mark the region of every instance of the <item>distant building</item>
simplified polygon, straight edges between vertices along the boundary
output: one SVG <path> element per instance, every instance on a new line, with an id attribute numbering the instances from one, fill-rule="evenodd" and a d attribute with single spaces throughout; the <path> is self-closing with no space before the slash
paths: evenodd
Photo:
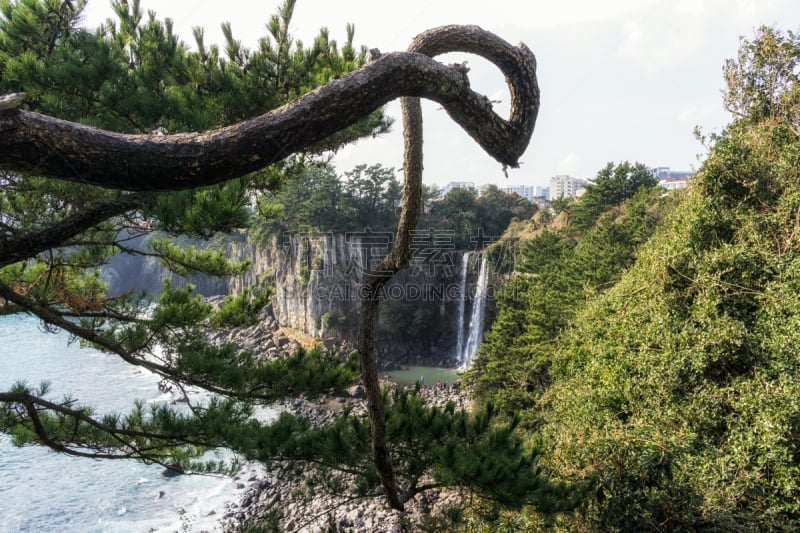
<path id="1" fill-rule="evenodd" d="M 445 196 L 454 189 L 467 189 L 475 191 L 480 195 L 484 194 L 490 187 L 494 187 L 498 190 L 507 194 L 516 194 L 532 203 L 537 199 L 547 200 L 548 193 L 550 189 L 546 187 L 541 187 L 538 185 L 500 185 L 490 183 L 486 183 L 476 186 L 474 182 L 470 181 L 452 181 L 440 189 L 442 190 L 440 198 Z"/>
<path id="2" fill-rule="evenodd" d="M 537 197 L 531 202 L 534 204 L 541 210 L 550 210 L 551 206 L 550 202 L 546 199 L 545 198 Z"/>
<path id="3" fill-rule="evenodd" d="M 475 190 L 475 186 L 474 182 L 459 181 L 455 181 L 447 184 L 442 190 L 442 196 L 446 196 L 451 190 L 456 189 L 466 189 Z"/>
<path id="4" fill-rule="evenodd" d="M 496 187 L 498 190 L 507 194 L 516 194 L 525 199 L 531 202 L 538 198 L 547 199 L 548 188 L 544 187 L 528 185 L 511 185 L 505 186 L 493 184 L 483 184 L 478 187 L 479 194 L 484 194 L 489 187 Z"/>
<path id="5" fill-rule="evenodd" d="M 551 201 L 562 198 L 571 199 L 576 197 L 579 189 L 583 188 L 585 181 L 566 175 L 558 175 L 550 178 L 549 197 Z"/>
<path id="6" fill-rule="evenodd" d="M 500 187 L 500 190 L 508 194 L 516 194 L 525 199 L 532 202 L 535 197 L 536 199 L 536 187 L 533 186 L 523 185 Z"/>
<path id="7" fill-rule="evenodd" d="M 693 176 L 693 173 L 688 171 L 675 171 L 668 167 L 657 167 L 653 169 L 654 176 L 659 179 L 658 185 L 668 190 L 678 189 L 686 187 Z"/>

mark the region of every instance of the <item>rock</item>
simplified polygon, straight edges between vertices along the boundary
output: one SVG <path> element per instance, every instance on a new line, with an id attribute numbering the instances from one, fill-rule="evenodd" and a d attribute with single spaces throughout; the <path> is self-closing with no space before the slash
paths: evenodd
<path id="1" fill-rule="evenodd" d="M 161 473 L 162 477 L 171 478 L 179 476 L 185 473 L 179 466 L 172 466 L 163 469 Z"/>
<path id="2" fill-rule="evenodd" d="M 322 500 L 307 484 L 312 473 L 293 471 L 283 478 L 279 470 L 262 477 L 251 472 L 241 477 L 249 476 L 249 489 L 242 493 L 237 507 L 226 515 L 234 526 L 226 527 L 224 531 L 245 530 L 271 512 L 277 512 L 281 530 L 326 531 L 330 524 L 335 524 L 340 530 L 356 532 L 404 532 L 404 520 L 414 532 L 427 514 L 441 514 L 449 507 L 463 507 L 464 501 L 458 492 L 446 490 L 432 490 L 418 495 L 406 504 L 406 512 L 402 514 L 390 509 L 380 497 L 354 502 L 342 498 L 336 507 L 336 496 L 327 495 Z M 305 397 L 285 399 L 279 403 L 281 408 L 291 413 L 306 416 L 316 425 L 329 424 L 341 407 L 341 399 L 352 409 L 353 416 L 366 416 L 366 403 L 359 395 L 363 395 L 363 387 L 355 386 L 346 391 L 347 396 L 342 397 L 343 391 L 329 391 L 322 403 L 316 398 Z M 468 406 L 470 401 L 468 391 L 454 388 L 427 389 L 423 396 L 430 405 L 444 406 L 448 401 L 455 401 L 457 406 Z M 304 500 L 302 496 L 309 496 L 310 501 Z M 422 484 L 430 482 L 423 479 Z"/>
<path id="3" fill-rule="evenodd" d="M 358 384 L 350 387 L 348 391 L 349 396 L 353 398 L 363 398 L 365 395 L 365 391 L 362 385 Z"/>
<path id="4" fill-rule="evenodd" d="M 350 397 L 348 390 L 338 390 L 332 389 L 328 392 L 327 396 L 331 397 L 332 398 L 342 398 L 349 399 Z"/>

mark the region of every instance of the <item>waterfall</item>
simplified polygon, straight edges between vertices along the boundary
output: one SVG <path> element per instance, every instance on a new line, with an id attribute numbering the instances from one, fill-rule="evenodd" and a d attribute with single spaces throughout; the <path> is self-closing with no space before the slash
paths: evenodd
<path id="1" fill-rule="evenodd" d="M 461 258 L 461 274 L 459 292 L 460 299 L 458 308 L 457 331 L 457 338 L 456 359 L 459 365 L 462 364 L 464 337 L 464 320 L 467 286 L 466 284 L 468 271 L 470 252 L 465 252 Z"/>
<path id="2" fill-rule="evenodd" d="M 470 368 L 472 360 L 479 346 L 482 339 L 484 320 L 484 311 L 487 293 L 488 277 L 488 263 L 485 253 L 481 257 L 480 271 L 477 282 L 475 296 L 474 295 L 469 328 L 469 336 L 461 354 L 460 363 L 461 368 L 466 369 Z"/>

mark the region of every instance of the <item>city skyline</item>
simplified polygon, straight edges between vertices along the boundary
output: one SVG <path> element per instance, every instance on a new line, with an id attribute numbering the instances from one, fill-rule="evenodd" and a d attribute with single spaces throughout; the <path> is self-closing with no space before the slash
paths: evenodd
<path id="1" fill-rule="evenodd" d="M 547 188 L 551 179 L 560 175 L 564 175 L 589 183 L 593 182 L 597 172 L 590 177 L 578 176 L 567 174 L 555 174 L 545 177 L 538 177 L 532 181 L 526 181 L 514 180 L 511 178 L 503 178 L 500 180 L 489 181 L 477 179 L 454 179 L 446 183 L 443 188 L 453 183 L 469 182 L 479 189 L 491 185 L 495 185 L 499 188 L 530 186 L 541 187 Z M 692 170 L 672 167 L 668 165 L 654 165 L 650 167 L 658 175 L 659 171 L 663 172 L 665 170 L 674 174 L 676 173 L 680 175 L 689 174 L 695 174 Z"/>

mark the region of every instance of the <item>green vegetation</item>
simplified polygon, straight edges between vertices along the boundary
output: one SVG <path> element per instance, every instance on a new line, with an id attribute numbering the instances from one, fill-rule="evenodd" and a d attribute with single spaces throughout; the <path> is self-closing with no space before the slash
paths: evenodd
<path id="1" fill-rule="evenodd" d="M 214 316 L 214 325 L 217 327 L 240 327 L 252 325 L 259 318 L 259 312 L 269 301 L 272 294 L 272 290 L 264 289 L 257 293 L 253 294 L 250 289 L 245 288 L 240 294 L 227 296 L 223 304 Z"/>
<path id="2" fill-rule="evenodd" d="M 539 216 L 527 241 L 502 240 L 493 250 L 509 280 L 498 295 L 497 317 L 468 378 L 482 402 L 472 413 L 427 406 L 416 392 L 384 392 L 386 449 L 404 495 L 446 486 L 465 487 L 474 497 L 468 509 L 443 516 L 436 527 L 499 530 L 629 531 L 633 530 L 792 531 L 800 529 L 800 208 L 800 38 L 762 27 L 753 40 L 742 40 L 739 56 L 725 64 L 725 105 L 736 117 L 724 132 L 709 139 L 710 152 L 687 194 L 663 195 L 642 165 L 624 163 L 603 168 L 580 202 L 556 204 L 557 217 Z M 272 220 L 260 235 L 276 231 L 385 230 L 393 225 L 399 193 L 393 169 L 359 166 L 341 179 L 312 152 L 223 185 L 178 193 L 125 193 L 32 176 L 0 175 L 0 246 L 56 236 L 56 244 L 27 254 L 0 254 L 0 292 L 4 312 L 28 312 L 90 344 L 181 385 L 196 384 L 218 395 L 187 415 L 165 406 L 135 406 L 129 414 L 98 417 L 75 399 L 50 400 L 51 390 L 21 383 L 0 394 L 0 430 L 19 444 L 39 443 L 62 452 L 91 457 L 132 458 L 194 470 L 229 471 L 237 464 L 201 464 L 196 460 L 210 447 L 227 446 L 243 457 L 291 472 L 314 464 L 317 484 L 341 495 L 379 495 L 381 483 L 372 458 L 370 424 L 348 412 L 325 427 L 313 427 L 308 419 L 287 414 L 271 425 L 252 418 L 254 406 L 290 395 L 315 394 L 345 387 L 356 380 L 357 358 L 313 348 L 272 361 L 204 340 L 212 328 L 248 325 L 270 296 L 257 288 L 230 298 L 217 310 L 188 288 L 166 286 L 152 308 L 141 294 L 109 298 L 96 270 L 115 252 L 156 254 L 172 271 L 226 275 L 245 269 L 214 252 L 179 246 L 175 239 L 151 239 L 148 251 L 129 250 L 129 238 L 155 233 L 203 238 L 248 224 L 251 204 Z M 204 46 L 202 30 L 195 31 L 196 51 L 190 51 L 172 34 L 170 22 L 144 17 L 138 2 L 114 1 L 117 19 L 93 33 L 77 27 L 82 1 L 0 0 L 0 92 L 26 91 L 31 109 L 123 132 L 182 131 L 209 128 L 274 108 L 363 63 L 366 51 L 354 49 L 352 27 L 341 51 L 323 30 L 310 48 L 292 41 L 288 32 L 294 1 L 283 3 L 256 50 L 245 50 L 225 25 L 226 49 Z M 440 199 L 428 189 L 422 227 L 451 232 L 454 247 L 469 248 L 473 234 L 499 235 L 513 217 L 526 220 L 534 213 L 531 205 L 492 189 L 482 196 L 459 189 Z M 386 129 L 389 123 L 379 111 L 317 147 L 322 150 Z M 421 330 L 437 316 L 431 308 L 413 306 L 385 316 Z M 501 255 L 520 245 L 516 264 Z M 328 315 L 320 320 L 346 322 L 350 318 Z"/>
<path id="3" fill-rule="evenodd" d="M 511 221 L 516 218 L 522 220 L 529 219 L 537 210 L 536 206 L 520 196 L 503 192 L 493 185 L 491 185 L 479 195 L 473 189 L 454 189 L 442 198 L 431 202 L 426 213 L 422 218 L 419 225 L 421 229 L 431 228 L 440 231 L 451 231 L 454 236 L 454 245 L 459 249 L 471 249 L 480 248 L 502 235 Z M 480 242 L 481 236 L 485 237 L 485 242 Z"/>
<path id="4" fill-rule="evenodd" d="M 18 258 L 1 257 L 0 291 L 10 311 L 27 311 L 93 345 L 178 382 L 193 383 L 233 397 L 276 397 L 267 380 L 256 386 L 241 373 L 244 362 L 254 365 L 251 376 L 258 376 L 262 364 L 228 346 L 206 346 L 203 340 L 212 326 L 241 325 L 253 320 L 268 300 L 264 287 L 231 299 L 217 312 L 201 302 L 190 290 L 167 286 L 150 313 L 147 295 L 133 294 L 109 297 L 97 271 L 116 252 L 155 256 L 173 273 L 225 276 L 242 272 L 249 265 L 231 263 L 221 251 L 186 246 L 184 236 L 204 238 L 248 224 L 252 199 L 268 193 L 286 179 L 285 169 L 305 164 L 315 154 L 305 154 L 302 158 L 217 186 L 172 193 L 129 193 L 49 179 L 4 173 L 0 179 L 0 226 L 5 242 L 27 242 L 33 251 Z M 92 33 L 77 25 L 85 1 L 23 0 L 0 2 L 0 93 L 25 91 L 30 109 L 87 124 L 129 133 L 202 130 L 263 113 L 365 62 L 366 48 L 354 49 L 352 27 L 342 49 L 323 30 L 310 47 L 294 41 L 288 33 L 294 2 L 287 0 L 268 24 L 270 35 L 261 40 L 256 50 L 243 49 L 225 25 L 226 46 L 205 46 L 202 30 L 195 30 L 195 50 L 190 50 L 172 32 L 172 23 L 144 13 L 139 2 L 113 2 L 116 17 Z M 379 110 L 319 148 L 336 147 L 357 138 L 382 132 L 390 125 Z M 354 379 L 354 373 L 343 359 L 320 374 L 322 389 Z M 14 404 L 4 403 L 3 431 L 14 431 L 35 424 L 36 418 L 11 416 Z M 105 449 L 76 433 L 74 441 L 59 444 L 66 449 Z M 148 236 L 145 249 L 134 249 L 128 245 L 140 236 Z M 37 249 L 40 240 L 51 238 L 56 246 Z M 58 446 L 42 434 L 36 437 L 58 450 Z M 71 410 L 64 408 L 57 415 L 69 419 Z"/>
<path id="5" fill-rule="evenodd" d="M 129 192 L 6 172 L 0 174 L 0 293 L 4 313 L 25 312 L 40 318 L 48 328 L 65 330 L 83 342 L 153 372 L 182 392 L 185 386 L 198 386 L 216 395 L 210 402 L 183 411 L 167 406 L 135 406 L 130 413 L 102 416 L 68 396 L 52 399 L 55 391 L 22 383 L 0 393 L 0 429 L 19 445 L 40 444 L 59 452 L 90 458 L 137 459 L 178 469 L 230 472 L 238 463 L 200 463 L 200 457 L 208 448 L 227 447 L 238 457 L 296 469 L 315 465 L 338 493 L 379 494 L 370 422 L 346 414 L 327 428 L 315 428 L 307 418 L 285 416 L 271 425 L 253 418 L 254 407 L 286 397 L 311 396 L 345 388 L 357 379 L 358 358 L 318 348 L 302 349 L 270 361 L 229 344 L 207 341 L 214 328 L 250 325 L 268 300 L 268 291 L 262 286 L 229 298 L 219 309 L 204 301 L 191 286 L 180 288 L 166 283 L 157 299 L 141 294 L 108 295 L 97 270 L 117 252 L 154 256 L 175 273 L 232 275 L 248 266 L 231 262 L 219 251 L 186 246 L 187 238 L 208 239 L 250 223 L 254 205 L 270 216 L 284 212 L 291 230 L 342 222 L 362 229 L 375 219 L 387 224 L 396 211 L 399 189 L 391 169 L 357 166 L 341 183 L 324 163 L 324 151 L 385 130 L 390 122 L 380 111 L 358 110 L 365 119 L 279 164 L 216 186 L 177 192 Z M 323 29 L 310 46 L 294 41 L 288 31 L 295 1 L 285 0 L 267 24 L 268 33 L 253 50 L 244 49 L 224 23 L 225 47 L 205 46 L 202 30 L 194 30 L 195 46 L 191 50 L 172 33 L 172 24 L 142 11 L 139 1 L 114 0 L 115 17 L 93 33 L 78 26 L 85 0 L 0 0 L 0 94 L 25 91 L 28 110 L 119 132 L 157 135 L 213 128 L 272 110 L 364 64 L 367 50 L 354 48 L 352 26 L 341 49 Z M 426 406 L 416 394 L 386 395 L 389 453 L 404 495 L 454 484 L 513 509 L 529 503 L 549 513 L 575 507 L 574 491 L 562 482 L 550 483 L 538 468 L 539 450 L 523 442 L 511 421 L 496 425 L 492 409 L 471 413 Z M 495 195 L 513 211 L 517 201 Z M 433 474 L 433 482 L 418 484 L 423 473 Z M 329 321 L 350 322 L 350 317 L 330 317 Z M 2 113 L 31 116 L 12 108 Z M 132 242 L 145 242 L 144 250 L 131 247 Z M 340 218 L 327 216 L 345 206 Z M 330 470 L 354 476 L 329 476 Z"/>
<path id="6" fill-rule="evenodd" d="M 387 444 L 402 487 L 413 494 L 432 488 L 443 486 L 469 487 L 474 494 L 505 508 L 518 509 L 524 505 L 533 505 L 549 514 L 574 508 L 581 493 L 562 483 L 551 484 L 539 474 L 538 459 L 540 449 L 525 444 L 515 429 L 517 421 L 497 423 L 491 406 L 472 413 L 456 410 L 452 402 L 443 409 L 432 407 L 415 391 L 386 390 L 383 397 L 386 408 Z M 260 428 L 253 424 L 245 424 L 245 429 L 224 438 L 247 457 L 280 467 L 285 459 L 313 463 L 320 469 L 316 471 L 316 482 L 333 493 L 357 496 L 378 495 L 379 478 L 370 458 L 369 424 L 367 420 L 347 413 L 328 426 L 316 428 L 310 426 L 307 420 L 284 413 L 275 425 Z M 341 477 L 329 475 L 337 470 L 355 474 L 357 482 L 353 487 L 343 483 Z M 430 487 L 420 483 L 424 474 L 433 472 L 436 481 Z"/>
<path id="7" fill-rule="evenodd" d="M 271 237 L 297 233 L 356 232 L 394 233 L 401 205 L 401 186 L 395 175 L 395 170 L 378 164 L 370 166 L 360 165 L 339 177 L 331 165 L 316 164 L 309 166 L 297 166 L 291 169 L 291 177 L 278 192 L 261 198 L 258 209 L 264 220 L 256 222 L 255 234 L 258 243 Z M 518 195 L 502 192 L 494 185 L 479 195 L 471 189 L 454 189 L 442 197 L 438 188 L 426 188 L 425 209 L 418 224 L 419 232 L 431 230 L 446 238 L 441 242 L 456 249 L 473 249 L 484 244 L 474 242 L 474 237 L 481 234 L 491 239 L 500 236 L 513 218 L 528 219 L 536 212 L 536 206 Z"/>
<path id="8" fill-rule="evenodd" d="M 525 419 L 544 446 L 544 466 L 565 482 L 594 482 L 590 496 L 574 515 L 560 517 L 556 527 L 565 530 L 620 531 L 796 531 L 800 526 L 800 369 L 797 350 L 800 312 L 797 214 L 800 210 L 800 85 L 798 81 L 800 42 L 795 34 L 760 27 L 752 41 L 743 39 L 739 57 L 726 63 L 726 104 L 737 116 L 723 133 L 711 138 L 712 147 L 689 192 L 647 240 L 650 226 L 640 214 L 629 231 L 626 212 L 613 222 L 604 215 L 572 244 L 563 234 L 543 233 L 527 247 L 522 267 L 505 291 L 521 285 L 523 298 L 506 298 L 473 375 L 484 397 L 495 400 L 507 410 L 525 409 Z M 541 528 L 535 513 L 509 514 L 509 518 L 532 529 Z M 569 268 L 583 247 L 592 251 L 583 267 Z M 652 209 L 654 205 L 634 196 L 626 206 Z M 560 286 L 558 292 L 539 288 L 542 278 Z M 611 239 L 600 237 L 614 226 L 621 230 Z M 551 265 L 563 266 L 568 276 L 552 273 Z"/>
<path id="9" fill-rule="evenodd" d="M 568 225 L 555 231 L 543 226 L 535 236 L 521 245 L 512 241 L 500 241 L 490 253 L 508 255 L 508 247 L 519 246 L 514 271 L 501 289 L 495 293 L 497 312 L 492 326 L 486 335 L 468 377 L 479 395 L 495 404 L 500 411 L 510 414 L 524 412 L 526 425 L 532 424 L 533 412 L 524 411 L 533 407 L 550 382 L 549 371 L 553 343 L 573 319 L 580 306 L 614 284 L 626 268 L 635 263 L 637 246 L 647 241 L 673 202 L 650 180 L 641 180 L 646 171 L 644 166 L 623 163 L 615 167 L 611 164 L 599 172 L 595 182 L 580 200 L 564 207 L 570 214 Z M 584 229 L 597 205 L 604 205 L 605 214 L 595 216 L 590 228 Z M 580 213 L 577 222 L 573 222 L 573 213 Z"/>

